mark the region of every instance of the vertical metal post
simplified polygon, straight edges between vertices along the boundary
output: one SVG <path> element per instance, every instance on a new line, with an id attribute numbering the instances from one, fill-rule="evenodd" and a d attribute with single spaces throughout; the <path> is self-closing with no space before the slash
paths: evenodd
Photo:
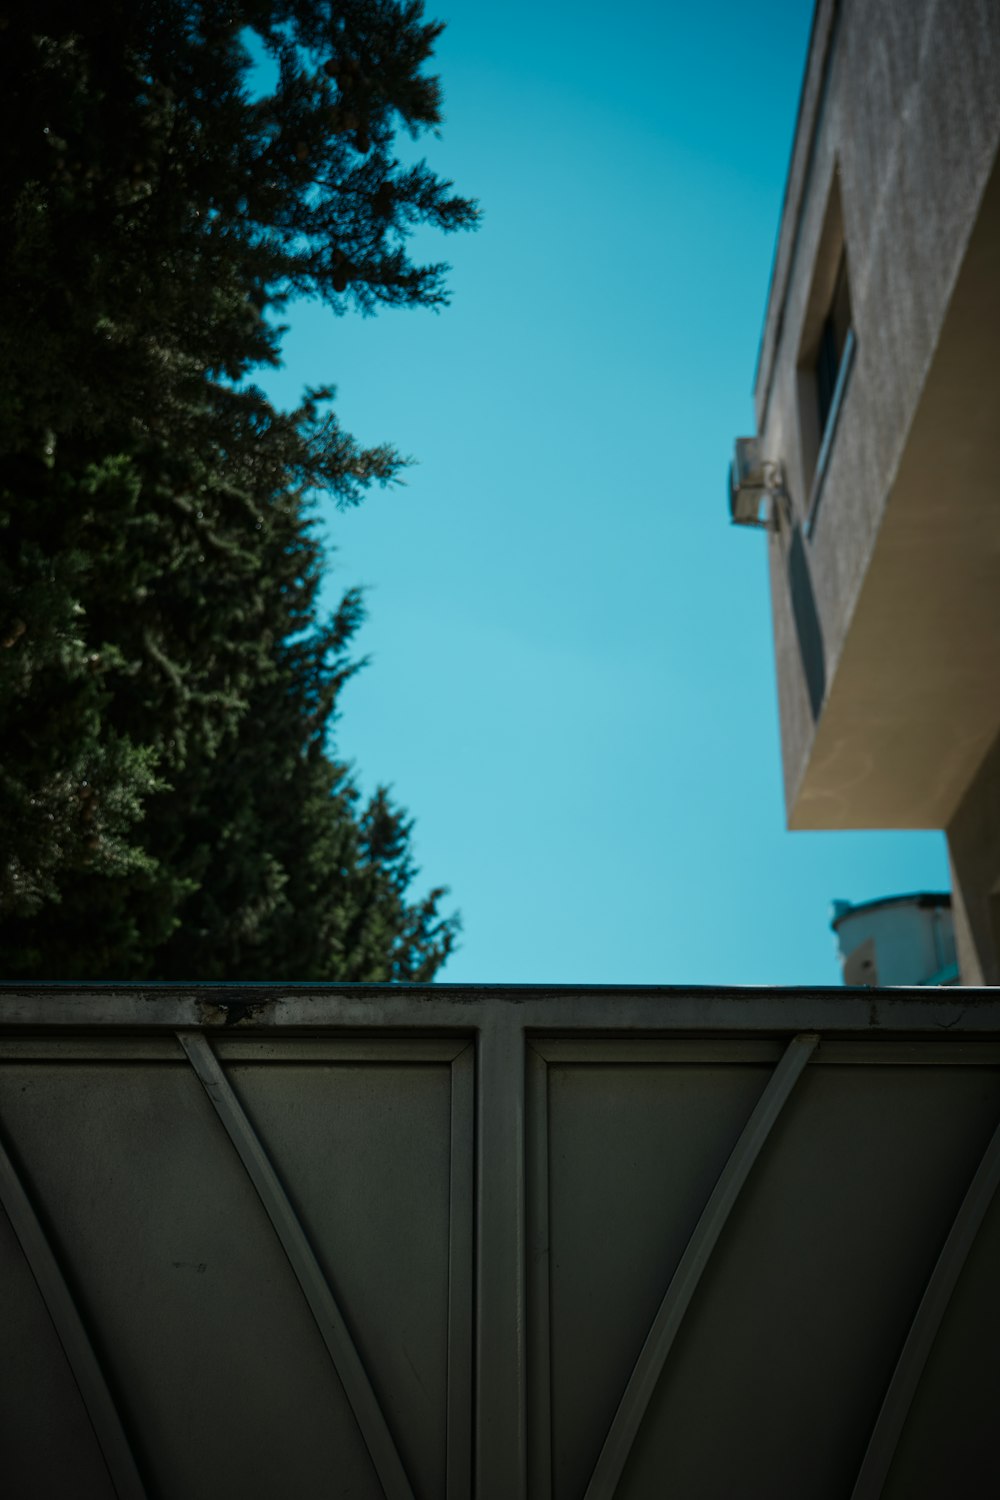
<path id="1" fill-rule="evenodd" d="M 447 1500 L 471 1500 L 472 1470 L 472 1389 L 473 1307 L 474 1101 L 475 1095 L 474 1048 L 471 1043 L 451 1062 L 450 1190 L 449 1195 L 449 1288 L 447 1401 Z"/>
<path id="2" fill-rule="evenodd" d="M 477 1296 L 475 1500 L 523 1500 L 526 1495 L 526 1433 L 524 1295 L 525 1267 L 524 1244 L 524 1035 L 517 1008 L 499 1003 L 484 1020 L 478 1039 L 477 1140 Z"/>
<path id="3" fill-rule="evenodd" d="M 549 1081 L 547 1060 L 528 1043 L 526 1050 L 526 1192 L 529 1238 L 526 1248 L 526 1286 L 529 1312 L 528 1343 L 528 1475 L 531 1500 L 552 1500 L 551 1364 L 549 1205 L 549 1143 L 548 1139 Z"/>

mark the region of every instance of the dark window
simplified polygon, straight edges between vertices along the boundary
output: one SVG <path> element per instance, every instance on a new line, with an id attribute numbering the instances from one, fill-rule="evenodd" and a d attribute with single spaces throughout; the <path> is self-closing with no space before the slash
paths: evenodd
<path id="1" fill-rule="evenodd" d="M 846 256 L 841 255 L 832 300 L 821 330 L 815 374 L 820 435 L 825 431 L 833 403 L 839 373 L 851 327 L 851 308 Z"/>

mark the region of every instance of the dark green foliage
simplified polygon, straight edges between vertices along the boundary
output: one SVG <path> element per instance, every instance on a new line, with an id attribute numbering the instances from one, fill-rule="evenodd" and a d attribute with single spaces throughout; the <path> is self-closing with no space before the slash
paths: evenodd
<path id="1" fill-rule="evenodd" d="M 405 238 L 413 226 L 470 227 L 476 210 L 423 166 L 402 166 L 392 154 L 395 132 L 432 128 L 439 119 L 438 82 L 420 71 L 441 28 L 423 22 L 420 4 L 381 0 L 249 0 L 243 5 L 150 0 L 39 4 L 0 11 L 0 107 L 6 116 L 0 167 L 0 962 L 11 977 L 430 979 L 454 943 L 456 920 L 439 916 L 440 891 L 410 904 L 409 824 L 381 790 L 362 808 L 345 768 L 330 757 L 329 735 L 362 607 L 352 592 L 329 623 L 316 613 L 323 557 L 311 514 L 318 497 L 346 505 L 397 476 L 403 460 L 389 447 L 362 448 L 336 424 L 329 391 L 308 392 L 299 411 L 278 412 L 249 381 L 254 369 L 278 362 L 281 309 L 293 295 L 317 296 L 336 309 L 443 303 L 443 267 L 411 264 Z M 275 65 L 277 81 L 260 97 L 247 42 Z"/>

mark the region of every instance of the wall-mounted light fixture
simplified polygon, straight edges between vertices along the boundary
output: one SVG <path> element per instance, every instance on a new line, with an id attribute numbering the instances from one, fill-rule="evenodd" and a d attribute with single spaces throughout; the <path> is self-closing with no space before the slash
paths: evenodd
<path id="1" fill-rule="evenodd" d="M 755 437 L 736 438 L 734 457 L 730 466 L 728 491 L 730 518 L 733 524 L 771 530 L 777 530 L 779 522 L 779 501 L 787 496 L 780 462 L 765 459 L 761 456 L 759 439 Z"/>

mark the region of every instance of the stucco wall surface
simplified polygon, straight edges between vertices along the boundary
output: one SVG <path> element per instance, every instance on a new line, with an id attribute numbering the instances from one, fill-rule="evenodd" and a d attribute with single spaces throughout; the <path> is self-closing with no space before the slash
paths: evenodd
<path id="1" fill-rule="evenodd" d="M 992 0 L 822 0 L 817 9 L 755 392 L 764 455 L 784 465 L 790 503 L 770 541 L 770 565 L 787 805 L 792 807 L 897 472 L 1000 143 L 1000 5 Z M 836 209 L 842 213 L 857 346 L 821 488 L 813 497 L 809 434 L 803 432 L 801 362 L 832 280 L 839 251 Z"/>

